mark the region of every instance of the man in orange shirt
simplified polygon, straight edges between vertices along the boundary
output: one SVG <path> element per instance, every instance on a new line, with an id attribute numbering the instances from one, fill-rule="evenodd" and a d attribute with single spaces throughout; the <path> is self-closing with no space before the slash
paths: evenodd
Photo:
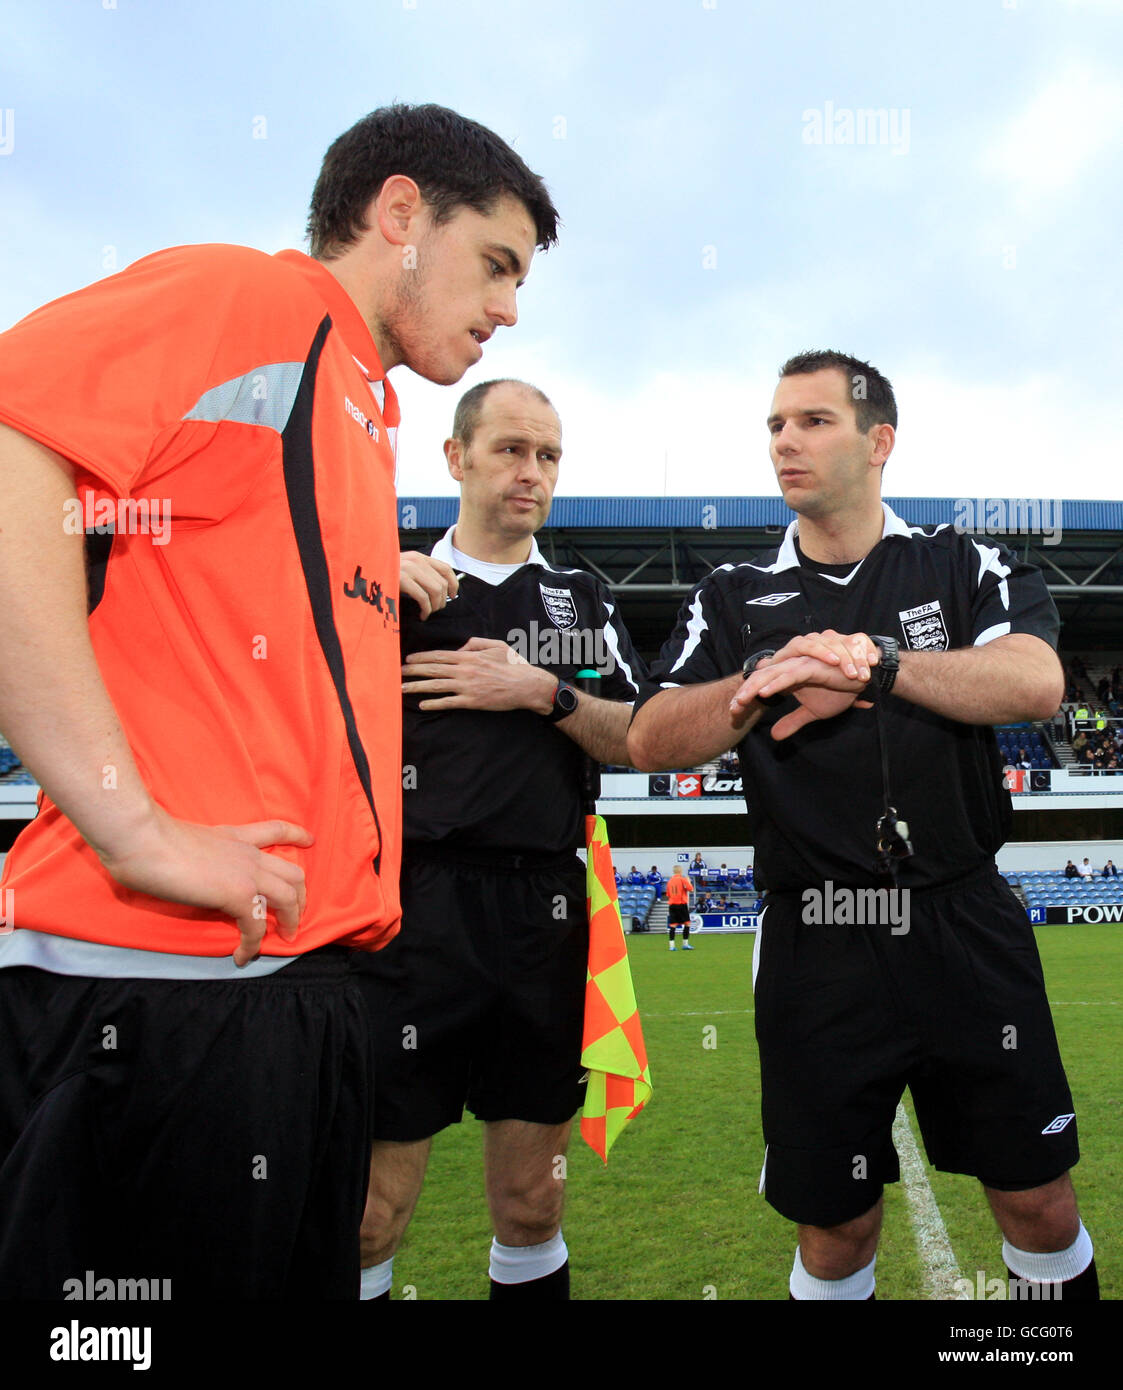
<path id="1" fill-rule="evenodd" d="M 671 878 L 666 883 L 666 895 L 669 906 L 668 920 L 669 950 L 675 951 L 675 934 L 677 925 L 681 925 L 683 930 L 683 950 L 693 950 L 689 940 L 690 932 L 690 913 L 689 904 L 694 891 L 688 879 L 683 875 L 681 865 L 675 864 Z"/>
<path id="2" fill-rule="evenodd" d="M 39 813 L 9 853 L 0 886 L 10 932 L 0 937 L 0 1024 L 12 1063 L 0 1073 L 0 1297 L 60 1298 L 75 1276 L 170 1279 L 172 1297 L 357 1297 L 359 1231 L 369 1155 L 369 1044 L 362 1001 L 347 976 L 352 948 L 375 949 L 397 932 L 401 813 L 398 561 L 393 480 L 397 403 L 384 374 L 399 363 L 442 385 L 458 381 L 497 326 L 516 323 L 515 298 L 535 251 L 556 241 L 556 213 L 541 180 L 492 132 L 441 107 L 394 107 L 372 112 L 330 148 L 311 199 L 311 256 L 216 246 L 173 248 L 36 312 L 0 338 L 0 728 L 43 786 Z"/>

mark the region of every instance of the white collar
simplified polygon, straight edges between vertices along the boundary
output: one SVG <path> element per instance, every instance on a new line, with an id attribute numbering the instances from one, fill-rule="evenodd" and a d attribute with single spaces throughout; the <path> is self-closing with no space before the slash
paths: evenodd
<path id="1" fill-rule="evenodd" d="M 450 565 L 454 565 L 453 547 L 454 523 L 434 545 L 431 552 L 432 557 L 441 560 Z M 552 569 L 538 548 L 536 538 L 532 536 L 530 554 L 524 564 L 537 564 L 547 569 Z"/>
<path id="2" fill-rule="evenodd" d="M 798 566 L 800 562 L 795 543 L 798 532 L 798 516 L 788 527 L 780 547 L 775 565 L 771 567 L 776 573 Z M 882 540 L 890 535 L 901 535 L 907 538 L 912 534 L 907 524 L 898 517 L 883 500 L 883 523 Z M 855 565 L 855 569 L 863 562 L 859 561 Z"/>

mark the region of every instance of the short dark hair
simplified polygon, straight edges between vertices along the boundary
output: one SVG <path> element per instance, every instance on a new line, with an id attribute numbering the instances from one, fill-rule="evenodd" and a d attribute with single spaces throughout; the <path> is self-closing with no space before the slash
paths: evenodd
<path id="1" fill-rule="evenodd" d="M 505 193 L 522 201 L 534 220 L 538 247 L 543 250 L 556 243 L 558 215 L 544 183 L 503 140 L 483 126 L 442 106 L 395 104 L 369 113 L 333 142 L 326 154 L 313 192 L 307 226 L 313 258 L 330 261 L 355 242 L 367 226 L 365 218 L 370 203 L 390 176 L 402 173 L 416 182 L 438 225 L 447 221 L 464 205 L 486 216 Z"/>
<path id="2" fill-rule="evenodd" d="M 452 436 L 460 441 L 466 450 L 470 446 L 478 425 L 484 401 L 491 390 L 499 386 L 509 384 L 522 388 L 534 395 L 551 410 L 555 409 L 547 396 L 539 388 L 517 379 L 505 378 L 490 380 L 473 386 L 461 398 L 457 405 L 452 426 Z"/>
<path id="3" fill-rule="evenodd" d="M 827 369 L 837 369 L 847 376 L 854 405 L 858 429 L 864 434 L 877 425 L 886 423 L 897 429 L 897 407 L 891 384 L 877 369 L 855 357 L 832 350 L 816 350 L 802 353 L 788 359 L 779 370 L 780 378 L 803 374 L 810 374 Z"/>

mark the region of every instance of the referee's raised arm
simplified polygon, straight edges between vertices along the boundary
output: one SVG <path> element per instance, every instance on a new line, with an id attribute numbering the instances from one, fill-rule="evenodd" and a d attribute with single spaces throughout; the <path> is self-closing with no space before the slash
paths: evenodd
<path id="1" fill-rule="evenodd" d="M 627 738 L 628 757 L 631 764 L 642 772 L 702 764 L 736 746 L 759 719 L 763 707 L 758 703 L 743 711 L 734 711 L 730 702 L 744 683 L 743 675 L 737 674 L 701 685 L 652 691 L 637 702 Z"/>
<path id="2" fill-rule="evenodd" d="M 760 717 L 763 707 L 758 701 L 734 706 L 732 700 L 744 684 L 743 668 L 745 660 L 739 622 L 732 626 L 724 621 L 727 611 L 736 612 L 740 597 L 731 597 L 731 566 L 725 565 L 702 580 L 682 604 L 674 630 L 667 639 L 637 698 L 627 740 L 629 760 L 638 770 L 649 771 L 696 766 L 738 745 Z"/>

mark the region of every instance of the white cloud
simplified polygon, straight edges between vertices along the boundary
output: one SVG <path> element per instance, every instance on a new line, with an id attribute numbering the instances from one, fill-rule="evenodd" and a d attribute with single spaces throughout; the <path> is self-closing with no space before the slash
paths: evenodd
<path id="1" fill-rule="evenodd" d="M 1120 122 L 1123 117 L 1123 85 L 1086 64 L 1070 63 L 1059 76 L 1050 81 L 1006 126 L 980 157 L 980 171 L 986 177 L 1011 184 L 1024 209 L 1036 205 L 1073 187 L 1108 148 L 1118 145 Z"/>
<path id="2" fill-rule="evenodd" d="M 564 451 L 558 496 L 777 496 L 767 449 L 766 417 L 775 369 L 773 362 L 750 364 L 735 372 L 675 371 L 654 377 L 625 396 L 523 357 L 518 374 L 540 385 L 553 399 L 562 419 Z M 960 380 L 927 368 L 911 369 L 905 363 L 892 371 L 901 412 L 901 427 L 884 483 L 887 496 L 1123 497 L 1123 476 L 1104 455 L 1101 441 L 1112 437 L 1112 404 L 1090 402 L 1080 383 L 1058 374 L 1033 374 L 1009 384 Z M 397 384 L 404 405 L 398 491 L 404 495 L 455 495 L 444 467 L 441 450 L 460 391 L 443 391 L 402 374 Z M 504 367 L 493 362 L 490 375 L 505 375 Z"/>

